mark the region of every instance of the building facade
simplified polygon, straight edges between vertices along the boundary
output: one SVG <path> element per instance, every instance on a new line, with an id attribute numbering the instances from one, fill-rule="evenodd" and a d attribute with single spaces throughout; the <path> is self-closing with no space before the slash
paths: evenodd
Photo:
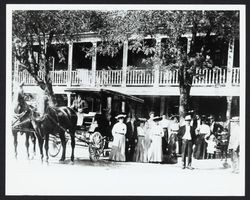
<path id="1" fill-rule="evenodd" d="M 165 114 L 169 116 L 178 113 L 179 101 L 179 91 L 178 70 L 173 70 L 167 69 L 162 66 L 158 69 L 146 65 L 142 60 L 152 55 L 146 55 L 141 52 L 134 52 L 128 48 L 130 41 L 125 41 L 122 48 L 116 55 L 112 56 L 103 55 L 98 53 L 96 48 L 92 56 L 87 56 L 83 49 L 87 48 L 96 47 L 100 41 L 99 37 L 92 33 L 85 33 L 78 40 L 70 42 L 63 48 L 63 51 L 55 51 L 55 56 L 52 57 L 53 69 L 50 73 L 53 83 L 53 89 L 58 98 L 61 105 L 66 104 L 70 106 L 73 100 L 72 93 L 66 92 L 65 89 L 74 88 L 104 88 L 144 99 L 145 104 L 135 104 L 129 101 L 124 102 L 116 101 L 116 99 L 109 99 L 109 105 L 119 110 L 146 117 L 151 110 L 155 111 L 157 115 Z M 200 114 L 214 114 L 220 120 L 225 120 L 229 115 L 234 116 L 239 115 L 240 77 L 239 54 L 239 41 L 235 38 L 230 44 L 220 41 L 214 41 L 214 53 L 212 57 L 215 67 L 208 69 L 197 69 L 198 78 L 194 78 L 191 91 L 191 108 Z M 27 71 L 19 71 L 17 63 L 14 69 L 14 82 L 24 82 L 24 91 L 27 93 L 35 93 L 40 90 L 33 79 Z M 145 38 L 145 42 L 149 45 L 159 44 L 164 45 L 165 37 L 160 35 L 155 38 Z M 191 36 L 185 35 L 182 41 L 188 52 L 190 47 Z M 94 111 L 94 107 L 93 99 L 86 97 Z M 41 71 L 39 76 L 43 77 L 43 72 Z"/>

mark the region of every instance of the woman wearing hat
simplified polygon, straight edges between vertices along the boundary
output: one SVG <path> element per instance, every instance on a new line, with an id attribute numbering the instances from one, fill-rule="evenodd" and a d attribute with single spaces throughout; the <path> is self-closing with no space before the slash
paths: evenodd
<path id="1" fill-rule="evenodd" d="M 113 127 L 112 130 L 113 139 L 112 148 L 109 158 L 110 160 L 117 161 L 126 161 L 125 154 L 125 135 L 127 131 L 127 127 L 123 122 L 126 115 L 120 114 L 115 117 L 118 121 Z"/>
<path id="2" fill-rule="evenodd" d="M 150 131 L 150 137 L 152 141 L 151 145 L 148 151 L 148 156 L 149 162 L 159 163 L 162 162 L 162 137 L 164 136 L 164 132 L 162 127 L 160 125 L 160 123 L 159 123 L 162 118 L 160 117 L 154 117 L 154 119 L 153 119 L 155 123 L 154 124 Z"/>
<path id="3" fill-rule="evenodd" d="M 154 125 L 155 124 L 153 118 L 154 120 L 154 113 L 152 110 L 149 114 L 149 119 L 146 121 L 145 126 L 146 131 L 145 136 L 145 143 L 144 141 L 145 146 L 144 151 L 145 161 L 147 162 L 149 161 L 148 156 L 148 151 L 150 147 L 152 140 L 150 136 L 150 134 L 151 130 Z"/>
<path id="4" fill-rule="evenodd" d="M 145 125 L 146 119 L 141 118 L 137 119 L 139 120 L 139 126 L 137 128 L 137 134 L 138 140 L 137 144 L 135 148 L 135 152 L 134 156 L 133 161 L 138 162 L 146 162 L 147 160 L 146 161 L 144 153 L 145 149 Z"/>
<path id="5" fill-rule="evenodd" d="M 177 154 L 177 152 L 178 150 L 178 153 L 182 151 L 179 150 L 178 140 L 177 136 L 179 129 L 179 124 L 177 116 L 176 115 L 171 118 L 173 118 L 173 122 L 171 124 L 169 128 L 170 129 L 169 146 L 169 152 L 170 156 L 171 154 L 173 155 Z"/>

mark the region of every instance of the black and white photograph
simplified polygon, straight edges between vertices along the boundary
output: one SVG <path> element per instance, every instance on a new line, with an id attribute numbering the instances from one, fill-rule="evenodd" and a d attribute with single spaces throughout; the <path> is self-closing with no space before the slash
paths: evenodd
<path id="1" fill-rule="evenodd" d="M 245 5 L 181 4 L 82 4 L 6 4 L 6 126 L 5 195 L 96 196 L 245 196 L 245 121 L 246 22 Z"/>

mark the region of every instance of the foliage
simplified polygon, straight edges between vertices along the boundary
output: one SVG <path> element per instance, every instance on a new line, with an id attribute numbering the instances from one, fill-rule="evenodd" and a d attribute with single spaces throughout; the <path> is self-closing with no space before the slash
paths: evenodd
<path id="1" fill-rule="evenodd" d="M 13 38 L 17 38 L 13 43 L 13 49 L 17 58 L 22 66 L 30 72 L 43 90 L 48 89 L 50 95 L 53 95 L 52 85 L 49 75 L 51 69 L 50 56 L 53 42 L 65 43 L 77 38 L 78 34 L 91 31 L 96 33 L 101 37 L 102 41 L 97 47 L 97 51 L 104 55 L 107 54 L 113 56 L 122 48 L 124 41 L 129 40 L 129 49 L 135 52 L 142 52 L 147 55 L 153 55 L 144 62 L 150 63 L 153 67 L 158 68 L 164 65 L 172 69 L 179 69 L 180 91 L 181 95 L 185 93 L 184 98 L 188 99 L 192 83 L 193 78 L 198 67 L 213 67 L 213 62 L 209 56 L 212 50 L 212 34 L 218 38 L 222 37 L 228 42 L 233 38 L 239 35 L 239 11 L 203 11 L 191 10 L 187 11 L 183 10 L 123 10 L 101 11 L 69 11 L 65 10 L 51 11 L 47 11 L 13 11 Z M 156 38 L 161 35 L 165 35 L 166 42 L 162 45 L 156 40 L 154 45 L 148 45 L 144 38 Z M 189 52 L 180 40 L 184 35 L 189 37 L 191 41 L 190 51 Z M 33 43 L 38 43 L 38 62 L 35 60 Z M 95 51 L 94 47 L 83 50 L 87 52 L 87 56 L 91 56 Z M 197 37 L 200 33 L 204 35 L 202 45 L 199 46 Z M 45 81 L 38 76 L 38 71 L 43 69 L 45 74 Z M 189 103 L 185 102 L 183 114 L 185 113 Z M 59 52 L 63 49 L 59 48 Z"/>
<path id="2" fill-rule="evenodd" d="M 205 67 L 212 68 L 213 66 L 213 61 L 210 55 L 213 50 L 213 45 L 212 41 L 215 37 L 215 41 L 222 38 L 229 43 L 234 38 L 239 36 L 239 11 L 205 11 L 189 10 L 191 11 L 179 10 L 127 10 L 123 11 L 110 11 L 106 13 L 107 23 L 100 32 L 103 42 L 112 41 L 105 48 L 120 48 L 120 44 L 116 47 L 111 44 L 117 44 L 122 42 L 125 40 L 133 40 L 133 42 L 129 44 L 129 48 L 137 52 L 141 51 L 147 54 L 152 54 L 152 56 L 144 62 L 151 63 L 151 67 L 158 68 L 164 66 L 171 69 L 179 69 L 180 102 L 180 114 L 182 118 L 189 108 L 189 97 L 193 79 L 193 77 L 197 77 L 201 74 L 196 74 L 196 69 Z M 161 35 L 165 35 L 166 42 L 162 46 L 160 42 L 156 42 L 154 47 L 147 46 L 144 42 L 145 37 L 157 39 Z M 187 36 L 190 40 L 190 48 L 188 52 L 186 47 L 181 41 L 182 36 Z M 202 45 L 199 44 L 198 35 L 203 35 L 202 40 Z"/>
<path id="3" fill-rule="evenodd" d="M 65 48 L 65 44 L 72 40 L 76 40 L 79 34 L 84 32 L 95 31 L 103 25 L 99 12 L 95 11 L 73 11 L 63 10 L 53 11 L 47 10 L 39 11 L 33 11 L 29 10 L 27 11 L 14 11 L 12 17 L 13 51 L 16 57 L 19 62 L 19 66 L 28 71 L 34 78 L 42 89 L 46 91 L 49 96 L 53 96 L 52 83 L 49 74 L 52 66 L 50 59 L 55 52 L 58 54 L 60 61 L 65 62 L 65 58 L 63 58 Z M 42 71 L 44 72 L 45 78 L 43 79 L 38 75 L 38 71 Z M 59 44 L 61 45 L 57 45 L 57 49 L 55 49 L 55 44 Z M 36 53 L 38 58 L 36 60 Z"/>

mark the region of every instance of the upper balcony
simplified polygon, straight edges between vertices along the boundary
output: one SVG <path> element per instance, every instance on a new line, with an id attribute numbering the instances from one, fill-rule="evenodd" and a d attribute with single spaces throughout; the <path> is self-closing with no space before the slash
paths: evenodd
<path id="1" fill-rule="evenodd" d="M 62 93 L 66 87 L 104 87 L 125 92 L 132 95 L 179 95 L 179 91 L 178 87 L 179 83 L 178 76 L 178 70 L 168 70 L 162 71 L 130 69 L 126 71 L 126 76 L 123 70 L 96 70 L 94 73 L 90 70 L 80 69 L 79 70 L 69 71 L 51 71 L 51 77 L 55 92 Z M 197 69 L 198 78 L 194 78 L 191 93 L 191 95 L 202 96 L 225 96 L 230 95 L 235 96 L 239 96 L 240 74 L 240 68 L 233 68 L 230 74 L 228 74 L 227 69 Z M 36 83 L 27 71 L 22 71 L 15 77 L 15 81 L 20 82 L 24 81 L 27 91 L 33 90 Z M 39 72 L 40 77 L 44 77 L 43 73 Z"/>

